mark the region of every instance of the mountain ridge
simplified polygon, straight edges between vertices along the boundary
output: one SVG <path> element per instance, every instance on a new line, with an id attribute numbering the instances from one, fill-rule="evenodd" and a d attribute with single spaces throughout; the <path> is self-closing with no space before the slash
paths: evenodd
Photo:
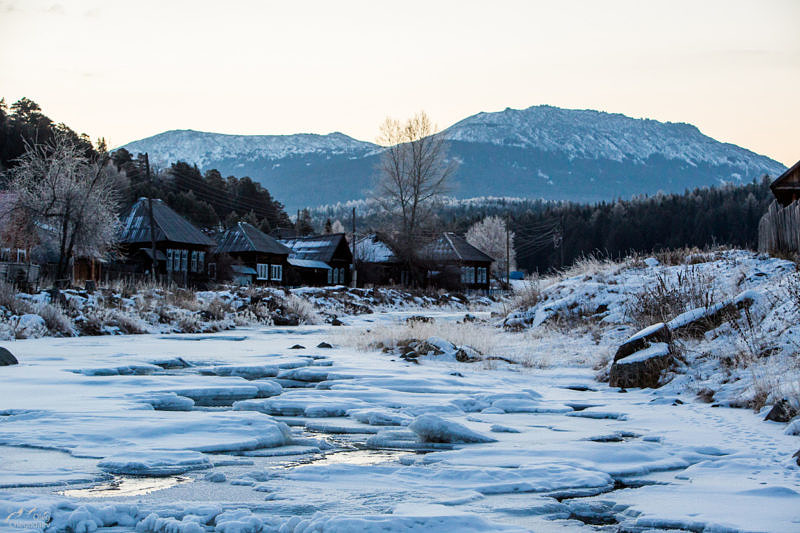
<path id="1" fill-rule="evenodd" d="M 677 193 L 687 188 L 749 181 L 767 174 L 775 177 L 786 168 L 775 160 L 730 143 L 723 143 L 703 134 L 696 126 L 683 122 L 663 122 L 601 111 L 564 109 L 552 106 L 533 106 L 523 109 L 508 108 L 498 112 L 481 112 L 464 119 L 437 133 L 448 139 L 450 157 L 461 163 L 455 175 L 456 197 L 507 196 L 583 201 L 600 201 L 660 191 Z M 132 152 L 149 152 L 152 160 L 167 164 L 181 159 L 202 169 L 216 168 L 225 175 L 252 176 L 289 208 L 329 204 L 368 196 L 382 147 L 338 132 L 327 134 L 253 135 L 224 134 L 183 129 L 168 131 L 121 146 Z"/>

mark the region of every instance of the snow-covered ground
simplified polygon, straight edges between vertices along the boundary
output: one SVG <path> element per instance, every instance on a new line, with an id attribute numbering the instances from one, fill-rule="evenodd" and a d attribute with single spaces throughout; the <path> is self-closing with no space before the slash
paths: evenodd
<path id="1" fill-rule="evenodd" d="M 336 338 L 336 328 L 327 326 L 271 327 L 205 335 L 155 335 L 36 339 L 7 343 L 22 364 L 0 368 L 0 488 L 0 527 L 31 531 L 48 526 L 48 531 L 87 531 L 114 526 L 117 531 L 525 531 L 676 528 L 697 531 L 797 531 L 800 526 L 800 469 L 790 460 L 799 439 L 784 434 L 784 424 L 766 423 L 752 411 L 711 406 L 665 390 L 621 392 L 597 381 L 589 368 L 517 369 L 514 364 L 488 371 L 484 366 L 431 358 L 418 365 L 392 355 L 316 345 Z M 362 316 L 350 328 L 392 323 L 399 317 L 393 313 Z M 440 321 L 464 315 L 438 313 Z"/>
<path id="2" fill-rule="evenodd" d="M 630 302 L 655 280 L 686 275 L 687 265 L 658 265 L 653 258 L 624 265 L 594 264 L 541 284 L 538 302 L 503 319 L 472 308 L 435 309 L 423 301 L 367 314 L 340 314 L 348 325 L 258 326 L 207 334 L 155 333 L 131 336 L 42 338 L 2 342 L 21 363 L 0 368 L 0 530 L 185 532 L 490 531 L 800 531 L 800 468 L 793 457 L 800 441 L 784 423 L 762 421 L 766 410 L 738 409 L 764 368 L 783 369 L 781 380 L 769 382 L 777 395 L 796 378 L 791 301 L 781 295 L 793 264 L 744 252 L 727 252 L 693 265 L 695 280 L 718 292 L 722 300 L 748 290 L 755 294 L 750 316 L 766 353 L 746 359 L 750 334 L 725 323 L 703 335 L 679 339 L 683 359 L 660 389 L 617 389 L 601 381 L 616 348 L 648 315 L 633 313 Z M 418 357 L 375 346 L 382 338 L 387 349 L 411 333 L 428 341 Z M 320 307 L 342 305 L 322 294 L 300 294 Z M 484 355 L 465 349 L 462 363 L 448 343 L 476 345 Z M 702 388 L 713 388 L 710 403 L 696 397 Z M 742 353 L 732 365 L 722 356 L 735 350 Z M 434 320 L 407 320 L 420 312 Z"/>

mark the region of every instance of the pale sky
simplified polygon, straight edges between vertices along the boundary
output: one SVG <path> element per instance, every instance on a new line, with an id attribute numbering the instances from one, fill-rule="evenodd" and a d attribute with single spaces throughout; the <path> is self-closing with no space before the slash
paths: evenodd
<path id="1" fill-rule="evenodd" d="M 372 142 L 384 117 L 403 118 L 423 109 L 443 128 L 474 113 L 546 104 L 569 108 L 594 109 L 665 121 L 690 122 L 715 139 L 737 144 L 790 165 L 800 158 L 800 0 L 678 0 L 424 1 L 112 0 L 0 0 L 0 95 L 10 104 L 24 95 L 36 101 L 50 118 L 116 146 L 173 128 L 244 134 L 328 133 L 336 130 Z"/>

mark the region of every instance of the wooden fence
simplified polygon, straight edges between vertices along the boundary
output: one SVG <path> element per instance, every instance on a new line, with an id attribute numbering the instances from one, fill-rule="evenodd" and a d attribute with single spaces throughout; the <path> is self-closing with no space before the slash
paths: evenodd
<path id="1" fill-rule="evenodd" d="M 795 202 L 784 208 L 774 200 L 767 212 L 761 219 L 759 223 L 759 251 L 767 253 L 784 252 L 800 252 L 800 201 Z"/>

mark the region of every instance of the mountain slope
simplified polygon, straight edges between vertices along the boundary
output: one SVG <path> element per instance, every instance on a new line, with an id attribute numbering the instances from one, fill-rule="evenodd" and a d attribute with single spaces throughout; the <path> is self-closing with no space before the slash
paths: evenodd
<path id="1" fill-rule="evenodd" d="M 442 132 L 450 142 L 450 156 L 461 163 L 454 178 L 453 194 L 459 197 L 496 196 L 540 197 L 554 200 L 597 201 L 658 192 L 680 192 L 687 188 L 748 181 L 766 174 L 775 177 L 785 169 L 780 163 L 737 146 L 712 139 L 690 124 L 661 122 L 589 110 L 569 110 L 548 106 L 536 106 L 521 110 L 508 109 L 494 113 L 479 113 L 456 123 Z M 225 175 L 252 176 L 289 208 L 333 203 L 364 197 L 372 187 L 381 147 L 337 133 L 326 135 L 303 134 L 282 136 L 226 135 L 176 129 L 123 146 L 133 153 L 148 151 L 153 159 L 166 163 L 181 159 L 198 165 L 201 169 L 216 168 Z"/>

